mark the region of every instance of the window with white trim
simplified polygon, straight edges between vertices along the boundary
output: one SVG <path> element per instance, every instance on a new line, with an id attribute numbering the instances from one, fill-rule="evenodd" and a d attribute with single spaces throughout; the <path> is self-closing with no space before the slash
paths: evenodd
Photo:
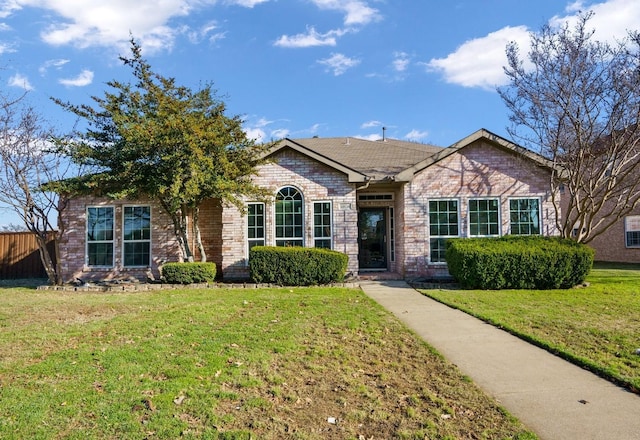
<path id="1" fill-rule="evenodd" d="M 304 246 L 303 233 L 304 229 L 303 200 L 301 192 L 297 189 L 293 187 L 284 187 L 277 193 L 275 203 L 275 226 L 276 246 Z"/>
<path id="2" fill-rule="evenodd" d="M 625 235 L 626 247 L 633 248 L 640 247 L 640 215 L 634 215 L 625 217 Z"/>
<path id="3" fill-rule="evenodd" d="M 150 206 L 125 206 L 123 209 L 123 267 L 146 267 L 150 265 L 151 257 L 151 210 Z"/>
<path id="4" fill-rule="evenodd" d="M 248 248 L 250 249 L 255 246 L 265 246 L 265 207 L 263 203 L 249 203 L 247 207 L 247 230 Z"/>
<path id="5" fill-rule="evenodd" d="M 459 236 L 459 217 L 458 200 L 452 199 L 445 199 L 443 200 L 430 200 L 428 204 L 429 212 L 429 225 L 430 247 L 429 254 L 430 262 L 435 263 L 445 263 L 445 242 L 447 238 L 455 237 Z"/>
<path id="6" fill-rule="evenodd" d="M 468 203 L 468 212 L 469 236 L 473 237 L 480 236 L 496 236 L 500 235 L 500 229 L 499 200 L 494 198 L 488 199 L 470 199 Z"/>
<path id="7" fill-rule="evenodd" d="M 112 267 L 114 264 L 114 207 L 87 207 L 86 238 L 86 263 L 89 266 L 106 267 Z"/>
<path id="8" fill-rule="evenodd" d="M 313 217 L 314 227 L 313 229 L 314 233 L 314 247 L 332 249 L 332 209 L 331 202 L 327 201 L 323 201 L 321 202 L 314 202 L 313 205 L 314 213 Z"/>
<path id="9" fill-rule="evenodd" d="M 540 223 L 540 208 L 539 199 L 535 198 L 518 198 L 509 200 L 510 214 L 510 233 L 513 235 L 539 235 L 541 230 Z"/>

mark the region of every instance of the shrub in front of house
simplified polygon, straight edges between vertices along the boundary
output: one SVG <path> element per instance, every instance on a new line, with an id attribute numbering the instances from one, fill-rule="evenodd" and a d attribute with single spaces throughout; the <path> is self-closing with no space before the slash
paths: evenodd
<path id="1" fill-rule="evenodd" d="M 447 240 L 445 256 L 449 272 L 462 287 L 472 289 L 545 289 L 570 288 L 583 283 L 593 264 L 594 250 L 585 245 L 557 237 L 527 236 L 506 236 L 498 238 L 457 238 Z"/>
<path id="2" fill-rule="evenodd" d="M 348 262 L 348 255 L 332 250 L 315 248 L 256 246 L 250 250 L 249 261 L 250 276 L 253 282 L 260 283 L 269 283 L 284 286 L 301 286 L 326 284 L 343 281 Z"/>
<path id="3" fill-rule="evenodd" d="M 165 263 L 162 267 L 162 277 L 164 282 L 171 284 L 188 284 L 214 282 L 216 277 L 217 269 L 215 263 L 211 262 L 173 262 L 169 263 Z"/>

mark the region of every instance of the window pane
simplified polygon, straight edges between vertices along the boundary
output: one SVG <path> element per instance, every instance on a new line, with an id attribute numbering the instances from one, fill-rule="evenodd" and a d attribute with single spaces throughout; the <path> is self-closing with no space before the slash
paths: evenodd
<path id="1" fill-rule="evenodd" d="M 430 224 L 429 229 L 430 237 L 430 261 L 438 263 L 445 262 L 444 255 L 444 242 L 446 237 L 458 236 L 459 231 L 458 204 L 457 200 L 441 200 L 437 201 L 429 201 L 429 218 Z"/>
<path id="2" fill-rule="evenodd" d="M 495 199 L 475 199 L 469 201 L 469 232 L 470 236 L 482 236 L 499 235 L 499 201 Z"/>
<path id="3" fill-rule="evenodd" d="M 113 243 L 88 243 L 87 249 L 88 255 L 88 266 L 113 266 Z"/>
<path id="4" fill-rule="evenodd" d="M 260 240 L 252 241 L 250 240 L 261 239 L 262 244 L 264 241 L 264 205 L 260 203 L 250 203 L 247 207 L 247 215 L 248 219 L 247 232 L 247 236 L 249 240 L 249 248 L 256 245 Z"/>
<path id="5" fill-rule="evenodd" d="M 523 235 L 540 234 L 539 201 L 538 199 L 512 199 L 510 202 L 510 223 L 511 227 L 510 232 L 515 235 Z"/>
<path id="6" fill-rule="evenodd" d="M 445 257 L 445 246 L 444 248 L 445 238 L 430 238 L 430 262 L 446 262 Z"/>
<path id="7" fill-rule="evenodd" d="M 626 246 L 629 247 L 640 247 L 640 231 L 630 231 L 626 232 Z"/>
<path id="8" fill-rule="evenodd" d="M 114 245 L 113 241 L 114 233 L 114 207 L 89 207 L 87 211 L 87 252 L 86 261 L 89 266 L 113 266 L 114 262 Z"/>
<path id="9" fill-rule="evenodd" d="M 113 240 L 113 222 L 114 212 L 112 207 L 92 207 L 88 208 L 87 223 L 87 241 L 102 241 Z"/>
<path id="10" fill-rule="evenodd" d="M 150 262 L 150 242 L 124 242 L 124 266 L 148 266 Z"/>
<path id="11" fill-rule="evenodd" d="M 151 236 L 151 232 L 150 207 L 147 206 L 143 207 L 124 207 L 124 240 L 149 240 Z"/>
<path id="12" fill-rule="evenodd" d="M 151 218 L 151 208 L 148 206 L 125 206 L 123 210 L 123 266 L 128 267 L 149 266 L 150 262 Z"/>
<path id="13" fill-rule="evenodd" d="M 282 246 L 288 246 L 290 242 L 295 243 L 299 242 L 302 246 L 303 229 L 302 194 L 296 189 L 292 187 L 284 187 L 277 193 L 275 206 L 276 234 L 276 238 L 292 239 L 296 240 L 277 240 L 275 245 Z"/>
<path id="14" fill-rule="evenodd" d="M 314 202 L 313 210 L 314 208 L 314 247 L 331 248 L 332 227 L 331 222 L 331 202 Z"/>

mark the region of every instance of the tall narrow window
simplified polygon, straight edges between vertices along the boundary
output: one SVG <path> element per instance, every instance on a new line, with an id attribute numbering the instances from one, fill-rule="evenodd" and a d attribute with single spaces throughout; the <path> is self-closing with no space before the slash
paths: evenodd
<path id="1" fill-rule="evenodd" d="M 275 205 L 276 233 L 276 246 L 303 246 L 303 204 L 302 195 L 296 188 L 290 187 L 284 187 L 277 193 Z"/>
<path id="2" fill-rule="evenodd" d="M 445 263 L 445 239 L 459 236 L 459 225 L 458 200 L 431 200 L 429 203 L 429 224 L 430 246 L 430 262 L 435 263 Z"/>
<path id="3" fill-rule="evenodd" d="M 630 248 L 633 247 L 640 247 L 640 216 L 635 215 L 625 217 L 625 229 L 626 247 Z"/>
<path id="4" fill-rule="evenodd" d="M 499 220 L 499 203 L 498 199 L 471 199 L 469 202 L 469 236 L 496 236 L 500 235 Z"/>
<path id="5" fill-rule="evenodd" d="M 264 246 L 265 244 L 264 210 L 264 203 L 248 203 L 247 224 L 247 230 L 248 248 L 250 249 L 255 246 Z"/>
<path id="6" fill-rule="evenodd" d="M 511 199 L 509 203 L 510 207 L 510 233 L 514 235 L 536 235 L 540 234 L 540 222 L 539 199 L 531 199 L 523 198 L 521 199 Z"/>
<path id="7" fill-rule="evenodd" d="M 114 207 L 89 207 L 87 210 L 87 233 L 86 264 L 89 266 L 101 266 L 110 267 L 114 265 Z"/>
<path id="8" fill-rule="evenodd" d="M 150 262 L 151 226 L 151 211 L 149 206 L 125 206 L 123 212 L 123 265 L 126 267 L 140 267 L 149 266 Z"/>
<path id="9" fill-rule="evenodd" d="M 331 202 L 314 202 L 313 206 L 314 208 L 314 247 L 319 248 L 325 248 L 332 249 L 332 215 Z"/>

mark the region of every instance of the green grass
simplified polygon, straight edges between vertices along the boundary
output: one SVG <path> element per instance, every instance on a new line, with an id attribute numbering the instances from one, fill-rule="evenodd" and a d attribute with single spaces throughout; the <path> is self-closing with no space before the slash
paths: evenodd
<path id="1" fill-rule="evenodd" d="M 530 439 L 536 438 L 433 350 L 359 290 L 342 288 L 260 289 L 189 289 L 148 292 L 102 293 L 46 291 L 7 287 L 0 289 L 0 439 L 141 439 L 145 438 L 276 439 L 441 438 Z"/>
<path id="2" fill-rule="evenodd" d="M 423 290 L 424 294 L 505 329 L 630 389 L 638 392 L 640 388 L 640 356 L 635 351 L 640 348 L 640 265 L 600 264 L 593 269 L 587 279 L 589 286 L 567 290 L 528 291 L 524 290 L 481 291 L 475 290 Z"/>

